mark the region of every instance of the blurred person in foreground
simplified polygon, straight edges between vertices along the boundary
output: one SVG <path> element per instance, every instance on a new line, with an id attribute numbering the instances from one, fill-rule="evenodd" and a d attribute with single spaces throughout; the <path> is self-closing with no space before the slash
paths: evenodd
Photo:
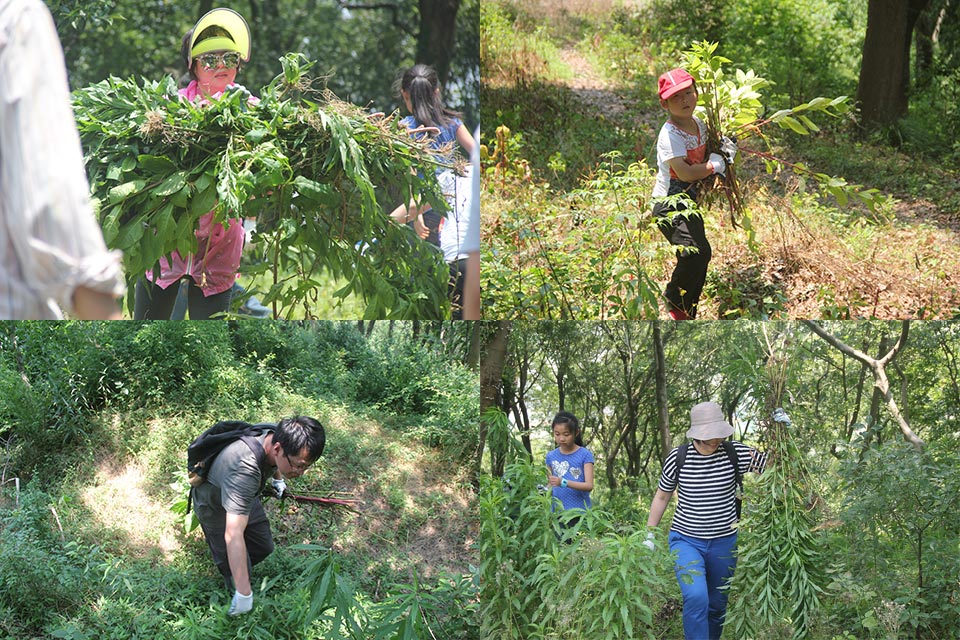
<path id="1" fill-rule="evenodd" d="M 80 143 L 71 106 L 63 53 L 50 12 L 40 0 L 0 0 L 0 319 L 62 319 L 64 314 L 81 319 L 121 319 L 117 299 L 125 293 L 119 253 L 108 251 L 91 208 Z"/>

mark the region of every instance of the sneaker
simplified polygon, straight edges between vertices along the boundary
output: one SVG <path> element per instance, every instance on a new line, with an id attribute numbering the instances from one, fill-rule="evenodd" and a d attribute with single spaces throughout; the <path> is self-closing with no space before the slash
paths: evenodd
<path id="1" fill-rule="evenodd" d="M 271 309 L 263 305 L 256 296 L 250 296 L 241 306 L 238 311 L 240 314 L 250 316 L 256 318 L 269 318 L 272 314 Z"/>

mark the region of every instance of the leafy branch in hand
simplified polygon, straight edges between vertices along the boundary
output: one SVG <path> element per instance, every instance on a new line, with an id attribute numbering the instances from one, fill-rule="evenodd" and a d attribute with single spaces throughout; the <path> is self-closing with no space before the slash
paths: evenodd
<path id="1" fill-rule="evenodd" d="M 768 173 L 786 166 L 796 172 L 814 178 L 822 191 L 834 196 L 842 207 L 852 201 L 861 203 L 875 213 L 886 200 L 877 189 L 865 189 L 860 185 L 847 183 L 844 179 L 813 171 L 801 163 L 790 163 L 764 150 L 743 145 L 754 138 L 769 147 L 764 129 L 772 124 L 801 135 L 821 131 L 809 115 L 816 113 L 839 118 L 851 111 L 847 96 L 834 98 L 818 97 L 789 109 L 782 109 L 765 118 L 761 90 L 773 84 L 750 70 L 735 69 L 732 74 L 724 68 L 732 61 L 715 53 L 719 43 L 695 42 L 684 54 L 685 66 L 696 80 L 701 96 L 699 108 L 705 116 L 708 132 L 708 152 L 719 152 L 721 137 L 728 136 L 737 140 L 740 154 L 728 167 L 725 176 L 716 176 L 711 189 L 706 190 L 705 201 L 716 200 L 717 194 L 728 202 L 732 222 L 736 226 L 739 218 L 752 238 L 749 215 L 744 207 L 742 193 L 736 174 L 736 161 L 739 157 L 752 155 L 764 159 Z"/>

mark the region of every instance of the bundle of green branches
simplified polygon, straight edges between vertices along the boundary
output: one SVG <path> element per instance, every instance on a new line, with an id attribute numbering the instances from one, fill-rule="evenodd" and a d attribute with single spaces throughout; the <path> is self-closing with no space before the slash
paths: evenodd
<path id="1" fill-rule="evenodd" d="M 769 462 L 759 480 L 749 486 L 744 513 L 738 528 L 738 562 L 730 588 L 732 594 L 724 628 L 737 638 L 785 637 L 789 634 L 796 640 L 807 638 L 812 616 L 819 606 L 827 575 L 814 522 L 820 500 L 798 444 L 796 434 L 781 406 L 786 384 L 788 363 L 783 346 L 789 337 L 781 335 L 776 342 L 780 342 L 780 348 L 773 348 L 770 341 L 765 371 L 768 388 L 765 406 L 772 418 L 765 420 L 764 436 Z"/>
<path id="2" fill-rule="evenodd" d="M 699 106 L 705 118 L 708 131 L 708 153 L 720 153 L 721 137 L 728 136 L 738 141 L 739 152 L 735 163 L 729 164 L 725 176 L 715 176 L 702 192 L 701 204 L 710 204 L 721 199 L 727 201 L 732 224 L 736 227 L 740 221 L 753 245 L 753 232 L 736 172 L 737 161 L 751 155 L 764 159 L 768 174 L 786 166 L 798 173 L 813 178 L 823 191 L 833 196 L 842 207 L 852 200 L 862 203 L 875 213 L 885 199 L 876 189 L 865 189 L 860 185 L 848 184 L 844 179 L 813 171 L 801 163 L 791 163 L 769 153 L 769 141 L 763 130 L 770 123 L 803 136 L 821 130 L 808 115 L 818 112 L 835 118 L 850 112 L 847 96 L 833 98 L 817 97 L 808 102 L 789 109 L 780 110 L 767 117 L 762 116 L 766 108 L 761 101 L 760 90 L 773 84 L 751 71 L 734 70 L 732 77 L 724 67 L 732 61 L 715 53 L 719 43 L 695 42 L 684 54 L 684 66 L 695 79 L 701 96 Z M 758 141 L 764 149 L 753 145 Z"/>
<path id="3" fill-rule="evenodd" d="M 321 293 L 342 299 L 353 293 L 364 300 L 366 318 L 442 318 L 447 311 L 447 270 L 441 254 L 418 239 L 410 228 L 393 223 L 384 212 L 416 195 L 443 212 L 447 208 L 434 175 L 437 162 L 423 142 L 414 141 L 396 116 L 371 115 L 317 87 L 308 72 L 313 63 L 291 53 L 282 59 L 283 72 L 261 91 L 259 104 L 251 104 L 242 92 L 231 92 L 205 106 L 180 99 L 173 78 L 137 85 L 135 81 L 112 78 L 75 92 L 74 105 L 94 201 L 108 246 L 122 251 L 129 285 L 175 250 L 185 256 L 199 250 L 195 233 L 200 217 L 213 209 L 218 223 L 236 217 L 258 219 L 253 241 L 262 262 L 251 273 L 272 272 L 272 286 L 265 298 L 277 317 L 289 317 L 298 307 L 308 319 Z M 336 292 L 321 292 L 320 273 L 325 272 L 347 283 Z"/>

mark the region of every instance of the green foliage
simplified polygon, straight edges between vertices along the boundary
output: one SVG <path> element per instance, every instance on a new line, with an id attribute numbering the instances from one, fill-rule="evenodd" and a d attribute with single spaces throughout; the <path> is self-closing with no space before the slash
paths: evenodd
<path id="1" fill-rule="evenodd" d="M 841 515 L 847 534 L 876 549 L 874 554 L 860 556 L 850 569 L 883 577 L 885 600 L 902 605 L 898 622 L 919 636 L 945 637 L 960 624 L 960 606 L 956 597 L 960 588 L 955 578 L 960 570 L 957 547 L 960 531 L 957 503 L 960 498 L 960 475 L 955 453 L 936 449 L 920 452 L 900 440 L 864 449 L 859 457 L 849 456 L 841 470 L 846 497 Z"/>
<path id="2" fill-rule="evenodd" d="M 85 581 L 96 572 L 96 551 L 92 549 L 85 550 L 72 541 L 65 540 L 62 532 L 58 533 L 55 511 L 60 506 L 54 497 L 36 488 L 35 484 L 29 482 L 19 493 L 20 504 L 11 510 L 0 511 L 0 606 L 16 611 L 15 621 L 22 633 L 32 634 L 42 629 L 53 613 L 68 613 L 82 606 L 86 597 Z"/>
<path id="3" fill-rule="evenodd" d="M 272 269 L 273 284 L 263 303 L 279 302 L 284 317 L 301 307 L 308 316 L 317 292 L 317 274 L 323 270 L 348 281 L 334 296 L 360 295 L 367 302 L 365 317 L 440 317 L 446 308 L 447 269 L 438 253 L 428 250 L 408 228 L 393 223 L 382 211 L 413 194 L 421 194 L 438 210 L 446 209 L 432 170 L 416 175 L 419 167 L 436 164 L 421 142 L 412 141 L 395 116 L 376 121 L 360 109 L 311 89 L 310 64 L 291 54 L 283 58 L 283 73 L 263 89 L 260 103 L 252 105 L 237 91 L 205 106 L 178 99 L 174 81 L 136 83 L 112 78 L 74 93 L 78 124 L 87 155 L 87 168 L 107 246 L 122 250 L 129 285 L 175 250 L 186 256 L 201 249 L 195 234 L 200 218 L 213 209 L 220 224 L 233 217 L 258 217 L 258 230 L 253 243 L 261 247 L 262 270 Z M 378 201 L 379 193 L 389 193 L 392 201 Z"/>
<path id="4" fill-rule="evenodd" d="M 811 500 L 815 490 L 794 437 L 783 429 L 768 452 L 774 461 L 748 490 L 749 506 L 739 526 L 737 567 L 731 586 L 731 601 L 725 625 L 736 637 L 761 637 L 786 624 L 791 627 L 795 639 L 808 638 L 811 617 L 819 607 L 825 584 L 823 559 L 819 551 L 820 542 L 812 531 L 813 517 Z"/>
<path id="5" fill-rule="evenodd" d="M 653 177 L 644 163 L 624 164 L 620 153 L 612 152 L 604 155 L 593 176 L 564 199 L 552 197 L 545 187 L 529 186 L 520 196 L 524 200 L 501 212 L 494 223 L 496 231 L 483 248 L 483 278 L 485 313 L 508 318 L 550 318 L 617 317 L 635 319 L 656 316 L 660 289 L 647 269 L 651 259 L 670 248 L 643 241 L 649 218 L 639 217 L 634 203 L 646 203 Z M 531 205 L 540 209 L 536 218 L 530 216 Z M 546 200 L 546 205 L 533 203 Z"/>
<path id="6" fill-rule="evenodd" d="M 526 638 L 595 637 L 609 639 L 658 637 L 654 624 L 654 608 L 667 585 L 666 556 L 652 554 L 643 544 L 647 532 L 631 525 L 618 523 L 610 514 L 599 511 L 550 513 L 549 496 L 538 492 L 537 481 L 544 479 L 540 468 L 526 461 L 506 465 L 504 478 L 482 477 L 480 504 L 481 516 L 481 630 L 483 637 Z"/>
<path id="7" fill-rule="evenodd" d="M 730 57 L 746 61 L 762 75 L 774 82 L 774 104 L 795 103 L 813 95 L 836 92 L 849 92 L 855 86 L 866 23 L 865 7 L 860 3 L 851 3 L 838 0 L 747 0 L 726 3 L 723 11 L 724 51 Z"/>

